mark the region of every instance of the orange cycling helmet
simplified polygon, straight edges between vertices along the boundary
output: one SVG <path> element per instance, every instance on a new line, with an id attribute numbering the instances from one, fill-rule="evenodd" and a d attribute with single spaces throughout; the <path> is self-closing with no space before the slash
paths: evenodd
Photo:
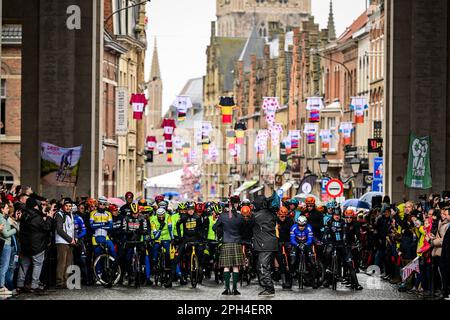
<path id="1" fill-rule="evenodd" d="M 114 212 L 118 211 L 118 206 L 115 204 L 110 204 L 108 208 L 109 213 L 110 212 Z"/>
<path id="2" fill-rule="evenodd" d="M 248 217 L 251 213 L 251 208 L 248 206 L 242 206 L 240 210 L 241 214 L 246 217 L 247 215 Z"/>
<path id="3" fill-rule="evenodd" d="M 278 215 L 282 217 L 286 217 L 288 214 L 288 209 L 286 207 L 282 206 L 279 211 L 278 214 Z"/>
<path id="4" fill-rule="evenodd" d="M 309 197 L 306 197 L 305 202 L 306 205 L 315 205 L 315 198 L 311 196 L 307 196 Z"/>
<path id="5" fill-rule="evenodd" d="M 345 210 L 344 214 L 345 218 L 352 218 L 356 215 L 355 214 L 354 210 L 350 209 L 346 209 L 348 210 Z"/>
<path id="6" fill-rule="evenodd" d="M 87 206 L 91 207 L 92 206 L 97 206 L 97 200 L 92 198 L 89 198 L 86 202 Z"/>

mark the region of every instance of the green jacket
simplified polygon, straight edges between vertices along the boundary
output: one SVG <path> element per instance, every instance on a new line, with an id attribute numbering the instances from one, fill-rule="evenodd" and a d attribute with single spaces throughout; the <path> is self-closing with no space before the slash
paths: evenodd
<path id="1" fill-rule="evenodd" d="M 213 241 L 217 241 L 217 239 L 215 231 L 214 232 L 213 227 L 217 221 L 217 218 L 215 221 L 212 215 L 211 215 L 208 217 L 209 221 L 209 225 L 208 229 L 207 240 Z"/>
<path id="2" fill-rule="evenodd" d="M 0 225 L 2 224 L 4 225 L 3 230 L 0 234 L 0 237 L 4 239 L 5 241 L 5 245 L 11 245 L 11 237 L 16 234 L 17 230 L 14 228 L 12 228 L 8 220 L 0 213 Z"/>
<path id="3" fill-rule="evenodd" d="M 170 241 L 172 238 L 172 220 L 170 215 L 166 213 L 164 218 L 165 224 L 161 231 L 160 228 L 161 224 L 156 215 L 150 217 L 151 233 L 151 238 L 154 239 L 164 241 Z"/>
<path id="4" fill-rule="evenodd" d="M 177 223 L 180 219 L 180 214 L 178 213 L 176 213 L 171 216 L 172 221 L 172 225 L 173 235 L 177 237 L 182 237 L 183 233 L 183 228 L 182 224 L 180 227 L 182 235 L 178 235 L 177 229 L 176 227 Z"/>

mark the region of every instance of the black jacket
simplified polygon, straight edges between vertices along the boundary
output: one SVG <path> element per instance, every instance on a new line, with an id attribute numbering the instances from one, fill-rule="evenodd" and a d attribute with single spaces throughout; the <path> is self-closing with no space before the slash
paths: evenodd
<path id="1" fill-rule="evenodd" d="M 32 256 L 40 253 L 47 249 L 50 239 L 50 233 L 53 227 L 53 219 L 49 217 L 45 221 L 41 214 L 38 210 L 34 209 L 27 209 L 23 214 L 20 220 L 20 229 L 19 236 L 21 249 L 23 254 L 27 256 Z"/>
<path id="2" fill-rule="evenodd" d="M 276 225 L 277 217 L 275 212 L 266 208 L 264 208 L 254 213 L 253 240 L 253 245 L 255 250 L 261 252 L 274 252 L 278 251 L 278 240 L 276 236 Z"/>
<path id="3" fill-rule="evenodd" d="M 441 260 L 441 264 L 448 273 L 450 270 L 450 228 L 447 228 L 447 230 L 444 236 L 442 246 Z"/>
<path id="4" fill-rule="evenodd" d="M 222 238 L 223 243 L 236 243 L 240 244 L 242 241 L 242 231 L 244 223 L 244 219 L 243 216 L 233 211 L 231 218 L 229 217 L 229 213 L 225 213 L 221 214 L 216 223 L 213 227 L 213 230 L 219 230 L 219 234 L 223 234 L 223 240 Z"/>

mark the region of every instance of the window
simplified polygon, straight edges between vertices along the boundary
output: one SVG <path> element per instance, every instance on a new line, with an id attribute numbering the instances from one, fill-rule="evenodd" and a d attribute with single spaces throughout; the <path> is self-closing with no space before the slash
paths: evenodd
<path id="1" fill-rule="evenodd" d="M 14 183 L 14 179 L 12 174 L 9 172 L 4 170 L 0 170 L 0 182 L 1 182 L 7 186 L 9 188 L 11 188 L 12 187 Z"/>
<path id="2" fill-rule="evenodd" d="M 328 129 L 329 129 L 332 136 L 330 140 L 330 146 L 328 151 L 332 153 L 333 153 L 337 152 L 338 134 L 336 117 L 329 117 L 327 121 Z"/>
<path id="3" fill-rule="evenodd" d="M 5 79 L 1 79 L 0 92 L 1 101 L 0 112 L 0 134 L 3 135 L 5 134 L 6 122 L 5 124 L 6 116 L 6 81 Z"/>

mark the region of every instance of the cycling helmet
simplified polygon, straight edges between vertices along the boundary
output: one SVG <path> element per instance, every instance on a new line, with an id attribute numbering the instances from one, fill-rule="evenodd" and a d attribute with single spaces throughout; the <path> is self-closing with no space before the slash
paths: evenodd
<path id="1" fill-rule="evenodd" d="M 360 212 L 361 213 L 358 213 L 357 217 L 358 221 L 364 221 L 365 217 L 364 213 Z"/>
<path id="2" fill-rule="evenodd" d="M 180 204 L 179 202 L 177 209 L 180 210 L 186 210 L 187 208 L 187 207 L 186 203 L 181 202 Z"/>
<path id="3" fill-rule="evenodd" d="M 97 206 L 97 200 L 92 198 L 90 198 L 86 201 L 86 205 L 90 207 L 95 206 Z"/>
<path id="4" fill-rule="evenodd" d="M 131 213 L 134 214 L 138 213 L 138 204 L 136 203 L 131 203 L 130 206 Z"/>
<path id="5" fill-rule="evenodd" d="M 333 199 L 333 200 L 328 201 L 328 203 L 326 205 L 327 208 L 330 209 L 335 209 L 337 208 L 337 204 L 336 200 Z"/>
<path id="6" fill-rule="evenodd" d="M 113 212 L 119 211 L 118 210 L 118 206 L 115 204 L 110 204 L 108 208 L 108 211 Z"/>
<path id="7" fill-rule="evenodd" d="M 158 203 L 158 207 L 161 208 L 167 209 L 168 207 L 168 202 L 166 201 L 161 201 Z"/>
<path id="8" fill-rule="evenodd" d="M 213 212 L 217 214 L 221 214 L 222 212 L 222 207 L 219 205 L 214 205 L 212 208 Z"/>
<path id="9" fill-rule="evenodd" d="M 297 223 L 302 226 L 306 226 L 307 224 L 307 218 L 304 216 L 299 216 L 297 220 Z"/>
<path id="10" fill-rule="evenodd" d="M 296 198 L 292 198 L 291 200 L 287 201 L 289 204 L 290 205 L 292 204 L 296 206 L 296 208 L 299 204 L 299 200 Z"/>
<path id="11" fill-rule="evenodd" d="M 195 212 L 198 213 L 203 213 L 205 210 L 205 204 L 202 202 L 199 202 L 195 203 Z"/>
<path id="12" fill-rule="evenodd" d="M 251 204 L 251 201 L 248 199 L 244 199 L 241 203 L 242 206 L 249 206 L 250 208 Z"/>
<path id="13" fill-rule="evenodd" d="M 345 218 L 352 218 L 356 215 L 355 214 L 354 210 L 350 209 L 346 209 L 348 210 L 345 210 L 344 214 Z"/>
<path id="14" fill-rule="evenodd" d="M 205 209 L 207 209 L 211 208 L 214 204 L 213 202 L 209 201 L 205 203 Z"/>
<path id="15" fill-rule="evenodd" d="M 190 201 L 186 203 L 187 209 L 188 210 L 196 209 L 195 208 L 195 204 L 191 201 Z"/>
<path id="16" fill-rule="evenodd" d="M 162 195 L 158 195 L 156 196 L 155 197 L 155 203 L 156 201 L 159 205 L 159 202 L 164 201 L 164 196 Z"/>
<path id="17" fill-rule="evenodd" d="M 98 203 L 99 205 L 103 205 L 107 206 L 108 205 L 108 201 L 106 197 L 102 196 L 100 198 L 99 196 Z"/>
<path id="18" fill-rule="evenodd" d="M 143 207 L 147 206 L 147 201 L 146 200 L 142 198 L 143 199 L 140 199 L 138 203 L 140 207 L 141 206 L 145 206 Z"/>
<path id="19" fill-rule="evenodd" d="M 134 194 L 130 191 L 128 191 L 127 193 L 126 191 L 125 197 L 126 199 L 129 198 L 133 199 L 134 198 Z"/>
<path id="20" fill-rule="evenodd" d="M 282 206 L 279 211 L 278 214 L 281 217 L 286 217 L 288 214 L 288 209 L 286 207 Z"/>
<path id="21" fill-rule="evenodd" d="M 152 213 L 154 211 L 152 206 L 144 206 L 143 211 L 146 213 Z"/>
<path id="22" fill-rule="evenodd" d="M 251 213 L 251 208 L 248 206 L 242 206 L 241 211 L 240 209 L 241 214 L 245 217 L 249 216 Z"/>
<path id="23" fill-rule="evenodd" d="M 315 205 L 315 198 L 311 196 L 307 196 L 309 197 L 306 197 L 305 202 L 306 205 Z"/>
<path id="24" fill-rule="evenodd" d="M 166 214 L 166 210 L 164 208 L 160 208 L 156 211 L 156 215 L 160 217 Z"/>

